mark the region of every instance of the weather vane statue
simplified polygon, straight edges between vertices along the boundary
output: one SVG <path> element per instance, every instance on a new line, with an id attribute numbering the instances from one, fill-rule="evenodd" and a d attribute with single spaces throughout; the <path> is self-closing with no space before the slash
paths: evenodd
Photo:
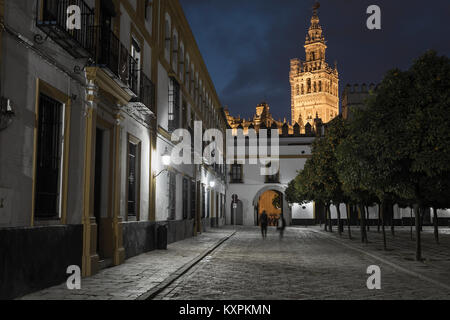
<path id="1" fill-rule="evenodd" d="M 317 1 L 316 1 L 313 7 L 313 9 L 316 13 L 317 11 L 320 7 L 320 3 Z"/>

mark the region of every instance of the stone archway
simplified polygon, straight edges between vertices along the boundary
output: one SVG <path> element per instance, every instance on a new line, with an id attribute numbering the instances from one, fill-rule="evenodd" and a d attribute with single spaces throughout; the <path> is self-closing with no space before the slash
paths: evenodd
<path id="1" fill-rule="evenodd" d="M 269 185 L 259 190 L 256 194 L 253 200 L 254 214 L 254 223 L 257 227 L 259 224 L 259 218 L 260 212 L 259 208 L 261 197 L 267 192 L 271 191 L 280 194 L 282 198 L 282 207 L 280 210 L 283 215 L 285 219 L 287 224 L 290 225 L 292 220 L 292 216 L 291 209 L 289 205 L 286 200 L 285 193 L 285 188 L 279 186 Z"/>

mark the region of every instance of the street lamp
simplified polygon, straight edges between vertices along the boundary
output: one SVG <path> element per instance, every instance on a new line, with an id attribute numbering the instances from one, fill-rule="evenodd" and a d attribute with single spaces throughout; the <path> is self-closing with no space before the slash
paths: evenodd
<path id="1" fill-rule="evenodd" d="M 164 172 L 168 171 L 168 168 L 166 167 L 169 167 L 171 163 L 171 155 L 166 146 L 165 151 L 162 156 L 162 163 L 166 168 L 161 171 L 157 174 L 154 174 L 154 177 L 155 179 Z"/>
<path id="2" fill-rule="evenodd" d="M 167 146 L 164 153 L 162 156 L 162 161 L 163 165 L 167 167 L 170 166 L 171 162 L 171 155 L 168 151 Z"/>
<path id="3" fill-rule="evenodd" d="M 15 115 L 10 100 L 2 97 L 1 99 L 0 97 L 0 131 L 1 131 L 7 128 L 12 122 Z"/>
<path id="4" fill-rule="evenodd" d="M 209 184 L 211 188 L 214 188 L 215 186 L 215 181 L 213 180 L 211 180 Z"/>

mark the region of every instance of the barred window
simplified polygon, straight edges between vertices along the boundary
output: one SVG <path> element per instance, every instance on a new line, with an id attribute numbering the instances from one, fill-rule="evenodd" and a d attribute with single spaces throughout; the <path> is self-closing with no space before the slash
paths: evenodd
<path id="1" fill-rule="evenodd" d="M 242 183 L 242 165 L 238 164 L 233 164 L 231 167 L 231 177 L 232 183 Z"/>
<path id="2" fill-rule="evenodd" d="M 168 193 L 169 197 L 168 208 L 168 220 L 175 220 L 176 218 L 176 174 L 172 172 L 169 172 L 168 183 Z"/>
<path id="3" fill-rule="evenodd" d="M 276 174 L 272 175 L 266 176 L 266 183 L 279 183 L 280 178 L 279 171 Z M 268 163 L 266 166 L 266 168 L 270 168 L 272 165 L 272 163 Z"/>
<path id="4" fill-rule="evenodd" d="M 206 216 L 207 208 L 207 189 L 205 185 L 202 185 L 202 218 L 205 218 Z"/>
<path id="5" fill-rule="evenodd" d="M 169 84 L 169 104 L 168 113 L 169 117 L 168 124 L 168 131 L 171 132 L 179 128 L 180 103 L 180 86 L 178 82 L 172 77 Z"/>
<path id="6" fill-rule="evenodd" d="M 56 218 L 59 216 L 60 188 L 60 175 L 61 159 L 62 137 L 62 104 L 43 94 L 39 96 L 39 106 L 37 148 L 35 206 L 35 218 Z"/>
<path id="7" fill-rule="evenodd" d="M 188 205 L 189 207 L 189 182 L 187 179 L 183 179 L 183 187 L 182 191 L 183 197 L 183 218 L 184 220 L 188 219 L 188 214 L 189 210 Z"/>
<path id="8" fill-rule="evenodd" d="M 128 171 L 127 175 L 128 189 L 128 217 L 138 217 L 139 213 L 139 205 L 138 201 L 139 197 L 140 185 L 140 143 L 136 138 L 129 137 L 128 146 Z"/>
<path id="9" fill-rule="evenodd" d="M 152 20 L 153 5 L 152 0 L 146 0 L 145 3 L 145 19 L 147 22 L 151 22 Z"/>
<path id="10" fill-rule="evenodd" d="M 190 192 L 191 194 L 191 198 L 190 217 L 191 219 L 195 219 L 196 215 L 197 205 L 197 194 L 196 185 L 195 181 L 192 181 L 191 184 L 191 188 Z"/>

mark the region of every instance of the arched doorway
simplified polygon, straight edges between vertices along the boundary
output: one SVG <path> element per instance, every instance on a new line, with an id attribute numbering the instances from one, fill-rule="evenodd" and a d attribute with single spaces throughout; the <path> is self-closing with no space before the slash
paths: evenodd
<path id="1" fill-rule="evenodd" d="M 268 190 L 263 193 L 260 197 L 258 204 L 258 222 L 260 217 L 265 210 L 268 216 L 269 226 L 277 226 L 278 222 L 281 217 L 283 213 L 283 209 L 282 202 L 283 195 L 280 191 Z"/>
<path id="2" fill-rule="evenodd" d="M 255 210 L 255 225 L 259 226 L 260 216 L 265 210 L 269 217 L 269 225 L 273 226 L 277 226 L 278 219 L 283 215 L 288 225 L 292 224 L 291 223 L 291 213 L 290 208 L 285 198 L 284 193 L 285 190 L 281 187 L 277 186 L 267 186 L 260 190 L 255 196 L 253 201 L 253 205 Z"/>

